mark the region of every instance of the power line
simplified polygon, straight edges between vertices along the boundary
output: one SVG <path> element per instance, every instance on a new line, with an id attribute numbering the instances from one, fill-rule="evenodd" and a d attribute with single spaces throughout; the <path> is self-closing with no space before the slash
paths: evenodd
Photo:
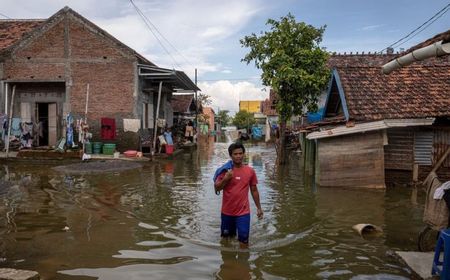
<path id="1" fill-rule="evenodd" d="M 159 30 L 145 14 L 134 4 L 132 0 L 129 1 L 132 2 L 133 6 L 139 10 L 141 17 L 143 17 L 145 22 L 146 20 L 153 28 L 169 46 L 185 60 L 190 66 L 194 67 L 192 63 L 169 41 Z M 177 62 L 176 64 L 181 68 L 181 67 Z M 154 36 L 156 36 L 155 33 Z"/>
<path id="2" fill-rule="evenodd" d="M 257 80 L 261 80 L 261 78 L 259 77 L 251 77 L 247 78 L 238 78 L 216 79 L 200 79 L 197 81 L 202 82 L 219 81 L 227 80 L 232 81 L 244 81 Z"/>
<path id="3" fill-rule="evenodd" d="M 13 19 L 9 17 L 2 13 L 0 13 L 0 16 L 2 16 L 8 19 Z"/>
<path id="4" fill-rule="evenodd" d="M 141 10 L 141 13 L 143 16 L 153 28 L 161 37 L 165 41 L 166 41 L 169 46 L 174 50 L 189 64 L 193 67 L 194 67 L 190 61 L 172 44 L 171 43 L 159 30 L 152 22 L 149 18 L 145 16 L 145 15 Z"/>
<path id="5" fill-rule="evenodd" d="M 413 38 L 419 34 L 423 31 L 429 26 L 445 14 L 446 13 L 443 13 L 441 14 L 432 21 L 426 25 L 423 29 L 419 31 L 413 36 L 405 41 L 400 43 L 401 44 L 396 45 L 396 47 L 398 47 L 409 41 Z M 446 11 L 450 10 L 450 7 L 446 10 Z"/>
<path id="6" fill-rule="evenodd" d="M 394 46 L 398 43 L 406 39 L 411 36 L 412 36 L 410 39 L 414 37 L 429 26 L 430 25 L 426 25 L 431 21 L 432 21 L 430 24 L 432 23 L 443 15 L 449 10 L 450 4 L 450 3 L 440 10 L 434 15 L 429 19 L 418 27 L 409 33 L 405 36 L 398 40 L 382 50 L 379 52 L 381 53 L 389 48 Z M 418 30 L 422 28 L 424 26 L 425 26 L 422 30 L 415 34 L 414 33 Z M 404 43 L 403 41 L 402 45 Z"/>
<path id="7" fill-rule="evenodd" d="M 175 64 L 176 65 L 180 68 L 182 68 L 181 67 L 170 53 L 150 26 L 148 22 L 146 21 L 148 20 L 142 12 L 135 4 L 133 1 L 134 0 L 130 0 L 131 3 L 143 20 L 147 27 L 157 40 L 166 53 L 167 53 Z M 174 66 L 173 64 L 172 66 Z"/>

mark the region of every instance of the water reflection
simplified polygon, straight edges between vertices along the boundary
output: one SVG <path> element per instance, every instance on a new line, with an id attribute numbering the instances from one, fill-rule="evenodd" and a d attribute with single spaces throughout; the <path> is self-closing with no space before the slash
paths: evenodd
<path id="1" fill-rule="evenodd" d="M 251 270 L 249 262 L 250 253 L 245 251 L 237 252 L 221 251 L 222 263 L 220 266 L 220 269 L 216 275 L 216 279 L 225 280 L 223 279 L 238 280 L 243 280 L 252 279 L 251 274 Z"/>
<path id="2" fill-rule="evenodd" d="M 14 163 L 3 164 L 0 173 L 0 266 L 38 270 L 45 279 L 163 279 L 287 279 L 370 279 L 408 279 L 411 273 L 392 256 L 391 251 L 414 249 L 416 245 L 416 234 L 422 226 L 423 194 L 417 193 L 411 202 L 411 189 L 392 188 L 386 191 L 352 190 L 317 188 L 303 182 L 299 157 L 293 154 L 289 165 L 282 167 L 275 166 L 275 153 L 272 146 L 246 144 L 248 162 L 256 171 L 259 182 L 258 186 L 265 217 L 260 221 L 254 216 L 256 212 L 251 202 L 252 212 L 249 252 L 237 251 L 237 243 L 225 246 L 220 243 L 220 213 L 221 197 L 214 193 L 212 175 L 216 168 L 229 159 L 226 143 L 214 143 L 210 140 L 205 147 L 191 153 L 182 154 L 175 160 L 163 160 L 147 164 L 142 169 L 98 175 L 66 175 L 52 170 L 50 165 Z M 385 234 L 372 240 L 365 240 L 351 229 L 356 223 L 373 223 L 383 228 Z"/>

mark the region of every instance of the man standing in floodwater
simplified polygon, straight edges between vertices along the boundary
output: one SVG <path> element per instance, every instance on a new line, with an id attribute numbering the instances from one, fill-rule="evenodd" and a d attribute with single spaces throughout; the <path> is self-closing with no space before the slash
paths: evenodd
<path id="1" fill-rule="evenodd" d="M 250 227 L 250 208 L 248 196 L 249 188 L 257 209 L 257 218 L 263 219 L 263 212 L 261 208 L 259 194 L 257 187 L 257 179 L 255 171 L 250 166 L 243 164 L 245 148 L 239 141 L 230 145 L 228 149 L 231 160 L 218 169 L 214 177 L 214 185 L 216 194 L 223 190 L 222 206 L 221 213 L 221 236 L 227 238 L 236 236 L 236 230 L 241 248 L 248 248 L 249 233 Z"/>

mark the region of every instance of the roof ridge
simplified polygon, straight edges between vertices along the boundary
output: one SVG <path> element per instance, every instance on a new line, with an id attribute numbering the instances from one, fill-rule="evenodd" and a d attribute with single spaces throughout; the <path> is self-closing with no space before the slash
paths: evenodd
<path id="1" fill-rule="evenodd" d="M 367 52 L 363 51 L 361 52 L 357 51 L 357 52 L 335 52 L 330 52 L 328 53 L 332 56 L 377 56 L 382 57 L 395 56 L 395 54 L 391 54 L 375 52 Z"/>
<path id="2" fill-rule="evenodd" d="M 448 68 L 449 66 L 449 64 L 445 62 L 441 63 L 438 62 L 431 64 L 419 64 L 409 65 L 406 67 L 411 68 L 417 68 L 440 67 L 444 67 Z M 382 66 L 378 65 L 337 65 L 332 67 L 333 68 L 338 68 L 336 69 L 343 68 L 377 68 L 381 69 Z"/>

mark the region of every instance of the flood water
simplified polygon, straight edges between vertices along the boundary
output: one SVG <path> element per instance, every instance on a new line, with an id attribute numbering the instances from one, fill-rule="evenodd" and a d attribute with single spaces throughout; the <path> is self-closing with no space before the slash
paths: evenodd
<path id="1" fill-rule="evenodd" d="M 220 244 L 220 213 L 221 197 L 215 195 L 211 178 L 216 168 L 229 159 L 225 143 L 211 143 L 197 152 L 180 155 L 174 160 L 163 160 L 145 165 L 142 169 L 120 172 L 89 175 L 66 175 L 51 169 L 52 165 L 18 162 L 0 164 L 0 267 L 37 270 L 43 279 L 100 279 L 104 280 L 127 279 L 139 280 L 148 279 L 411 279 L 411 273 L 392 253 L 397 250 L 416 250 L 418 232 L 423 227 L 422 218 L 424 195 L 419 192 L 418 198 L 414 197 L 410 188 L 402 187 L 390 188 L 384 191 L 364 190 L 345 190 L 304 186 L 298 154 L 292 153 L 289 165 L 282 168 L 276 167 L 274 147 L 262 145 L 247 146 L 248 162 L 257 172 L 262 207 L 265 213 L 264 220 L 257 220 L 253 200 L 249 251 L 239 251 L 237 242 Z M 379 238 L 364 239 L 351 229 L 357 223 L 371 223 L 382 227 L 384 232 Z"/>

